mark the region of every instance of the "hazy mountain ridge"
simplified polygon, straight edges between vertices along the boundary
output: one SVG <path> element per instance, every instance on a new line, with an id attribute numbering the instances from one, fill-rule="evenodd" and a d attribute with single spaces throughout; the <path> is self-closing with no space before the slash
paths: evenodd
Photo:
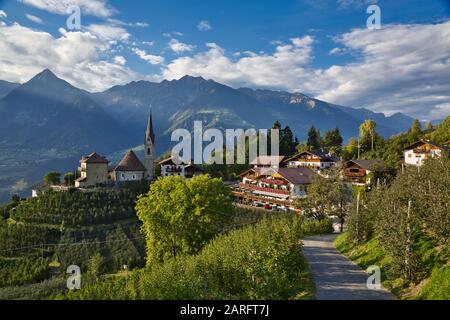
<path id="1" fill-rule="evenodd" d="M 339 126 L 345 138 L 349 138 L 358 134 L 358 127 L 366 119 L 370 118 L 378 121 L 378 131 L 386 137 L 405 130 L 411 125 L 413 119 L 405 115 L 401 115 L 401 122 L 397 121 L 399 116 L 387 117 L 383 114 L 375 113 L 366 109 L 355 109 L 332 104 L 312 98 L 300 93 L 290 93 L 281 91 L 261 90 L 255 90 L 247 88 L 234 89 L 211 80 L 206 80 L 200 77 L 185 76 L 179 80 L 165 81 L 158 83 L 142 81 L 129 83 L 123 86 L 116 86 L 104 92 L 95 94 L 95 99 L 116 118 L 133 125 L 137 129 L 142 130 L 143 126 L 142 119 L 152 107 L 158 133 L 161 137 L 160 142 L 165 147 L 168 142 L 168 129 L 179 128 L 190 128 L 189 124 L 196 120 L 205 119 L 205 112 L 221 114 L 222 120 L 215 124 L 219 129 L 235 123 L 231 128 L 242 127 L 270 128 L 275 120 L 279 120 L 285 125 L 289 125 L 300 138 L 304 139 L 310 126 L 314 125 L 323 131 Z M 197 110 L 203 110 L 200 114 Z M 210 125 L 207 121 L 205 126 Z"/>
<path id="2" fill-rule="evenodd" d="M 77 88 L 57 77 L 50 70 L 45 70 L 22 85 L 0 81 L 0 98 L 3 91 L 6 95 L 0 99 L 0 148 L 4 165 L 0 167 L 0 199 L 4 200 L 13 184 L 22 178 L 28 182 L 28 188 L 52 168 L 65 172 L 76 169 L 78 159 L 84 154 L 95 150 L 106 155 L 141 144 L 148 114 L 152 109 L 157 140 L 157 152 L 161 154 L 171 148 L 170 136 L 173 130 L 180 128 L 192 129 L 195 120 L 201 120 L 205 129 L 211 127 L 220 129 L 235 128 L 270 128 L 276 119 L 290 126 L 296 135 L 303 141 L 310 126 L 314 125 L 323 132 L 338 125 L 346 139 L 357 135 L 359 125 L 367 118 L 377 120 L 379 132 L 386 136 L 406 130 L 414 119 L 399 113 L 389 117 L 366 110 L 339 106 L 312 98 L 300 93 L 243 88 L 237 89 L 199 77 L 186 76 L 181 79 L 157 83 L 139 81 L 120 86 L 115 86 L 101 93 L 91 93 Z"/>
<path id="3" fill-rule="evenodd" d="M 17 83 L 7 82 L 9 81 L 0 80 L 0 99 L 1 99 L 11 92 L 13 90 L 19 86 L 21 85 Z"/>

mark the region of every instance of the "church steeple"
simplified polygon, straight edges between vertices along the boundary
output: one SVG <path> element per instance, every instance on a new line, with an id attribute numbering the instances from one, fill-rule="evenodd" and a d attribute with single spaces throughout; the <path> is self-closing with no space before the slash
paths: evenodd
<path id="1" fill-rule="evenodd" d="M 153 128 L 152 112 L 150 109 L 148 120 L 146 132 L 145 139 L 147 141 L 151 141 L 154 145 L 155 141 L 155 136 Z"/>
<path id="2" fill-rule="evenodd" d="M 147 127 L 145 135 L 144 144 L 144 161 L 143 163 L 147 171 L 147 178 L 152 181 L 154 177 L 154 172 L 155 150 L 155 137 L 153 125 L 152 114 L 151 109 L 148 118 Z"/>

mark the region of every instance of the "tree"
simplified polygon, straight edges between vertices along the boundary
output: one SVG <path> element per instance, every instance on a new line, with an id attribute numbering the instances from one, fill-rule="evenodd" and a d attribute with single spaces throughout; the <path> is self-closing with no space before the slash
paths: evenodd
<path id="1" fill-rule="evenodd" d="M 438 143 L 444 144 L 450 140 L 450 116 L 448 116 L 442 123 L 436 126 L 434 131 L 426 135 L 426 138 Z"/>
<path id="2" fill-rule="evenodd" d="M 412 141 L 417 141 L 420 139 L 422 132 L 420 121 L 417 119 L 415 119 L 409 131 L 409 135 Z"/>
<path id="3" fill-rule="evenodd" d="M 287 126 L 282 130 L 280 132 L 280 154 L 285 155 L 287 156 L 292 155 L 296 152 L 296 146 L 298 142 L 294 137 L 293 133 L 289 126 Z"/>
<path id="4" fill-rule="evenodd" d="M 75 179 L 75 174 L 71 172 L 67 173 L 66 173 L 63 178 L 66 185 L 69 186 L 74 185 Z"/>
<path id="5" fill-rule="evenodd" d="M 143 223 L 143 229 L 147 242 L 147 250 L 148 254 L 147 261 L 149 265 L 157 261 L 163 261 L 171 258 L 175 258 L 180 254 L 190 254 L 197 253 L 204 245 L 221 231 L 224 224 L 231 219 L 233 214 L 231 197 L 228 188 L 224 186 L 221 179 L 213 178 L 206 175 L 202 175 L 189 180 L 178 177 L 167 177 L 159 180 L 152 184 L 149 192 L 138 199 L 136 207 L 138 217 Z"/>
<path id="6" fill-rule="evenodd" d="M 309 129 L 308 133 L 307 146 L 309 146 L 311 149 L 312 150 L 320 149 L 321 147 L 321 140 L 320 131 L 318 130 L 313 126 Z"/>
<path id="7" fill-rule="evenodd" d="M 340 168 L 335 168 L 330 171 L 327 178 L 317 175 L 313 178 L 313 182 L 308 189 L 308 197 L 306 198 L 297 200 L 296 205 L 301 208 L 306 215 L 315 219 L 322 220 L 329 216 L 338 216 L 342 233 L 344 225 L 348 212 L 352 197 L 351 190 L 340 178 Z"/>
<path id="8" fill-rule="evenodd" d="M 307 144 L 299 143 L 296 148 L 297 152 L 300 153 L 310 151 L 312 151 L 310 147 Z"/>
<path id="9" fill-rule="evenodd" d="M 424 130 L 429 131 L 433 129 L 433 125 L 431 121 L 427 121 L 425 124 Z"/>
<path id="10" fill-rule="evenodd" d="M 335 128 L 335 129 L 325 132 L 323 140 L 323 144 L 326 148 L 337 147 L 342 147 L 343 140 L 342 136 L 338 127 Z"/>
<path id="11" fill-rule="evenodd" d="M 345 159 L 349 160 L 358 158 L 359 151 L 358 153 L 359 146 L 358 141 L 352 138 L 353 139 L 350 139 L 347 145 L 343 148 L 342 153 L 342 157 Z"/>
<path id="12" fill-rule="evenodd" d="M 97 280 L 99 276 L 103 273 L 104 265 L 104 259 L 100 252 L 99 254 L 99 252 L 96 253 L 90 257 L 88 265 L 88 276 L 90 276 L 92 280 Z"/>
<path id="13" fill-rule="evenodd" d="M 16 204 L 20 202 L 20 196 L 16 194 L 15 194 L 11 196 L 11 202 Z"/>
<path id="14" fill-rule="evenodd" d="M 61 182 L 61 173 L 57 172 L 50 172 L 44 177 L 44 181 L 47 186 L 58 184 Z"/>
<path id="15" fill-rule="evenodd" d="M 375 132 L 376 126 L 376 125 L 375 121 L 371 120 L 366 120 L 360 127 L 360 143 L 365 146 L 365 142 L 370 138 L 370 144 L 372 152 L 374 150 L 374 146 L 376 131 Z"/>

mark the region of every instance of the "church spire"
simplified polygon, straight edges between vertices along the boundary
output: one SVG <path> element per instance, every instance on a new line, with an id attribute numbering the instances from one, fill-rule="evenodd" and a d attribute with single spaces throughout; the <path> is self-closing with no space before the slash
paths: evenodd
<path id="1" fill-rule="evenodd" d="M 149 138 L 152 143 L 155 143 L 155 135 L 153 129 L 152 112 L 152 110 L 150 109 L 147 126 L 146 135 L 146 142 L 147 140 L 148 142 Z"/>

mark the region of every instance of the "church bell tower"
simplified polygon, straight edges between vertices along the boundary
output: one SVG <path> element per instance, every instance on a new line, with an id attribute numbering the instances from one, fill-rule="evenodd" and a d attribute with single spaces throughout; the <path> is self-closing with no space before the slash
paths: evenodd
<path id="1" fill-rule="evenodd" d="M 154 171 L 155 149 L 155 136 L 153 128 L 152 113 L 150 110 L 148 120 L 147 127 L 145 135 L 144 146 L 144 165 L 147 170 L 147 179 L 151 181 L 154 179 Z"/>

